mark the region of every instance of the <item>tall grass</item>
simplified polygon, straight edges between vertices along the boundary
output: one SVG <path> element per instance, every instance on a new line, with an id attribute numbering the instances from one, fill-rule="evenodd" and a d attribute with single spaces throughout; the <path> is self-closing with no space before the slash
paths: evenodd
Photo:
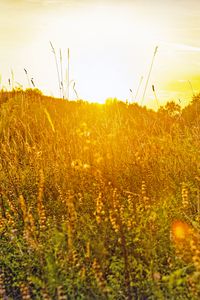
<path id="1" fill-rule="evenodd" d="M 38 91 L 30 90 L 24 91 L 0 92 L 0 178 L 1 182 L 0 191 L 0 247 L 1 251 L 0 264 L 0 296 L 4 299 L 69 299 L 199 299 L 200 290 L 199 281 L 200 267 L 199 240 L 199 160 L 198 115 L 196 118 L 196 106 L 200 104 L 198 95 L 189 106 L 182 111 L 170 104 L 155 112 L 134 104 L 128 105 L 118 101 L 108 101 L 106 105 L 91 104 L 81 101 L 71 102 L 43 96 Z"/>
<path id="2" fill-rule="evenodd" d="M 68 47 L 67 56 L 67 62 L 66 77 L 66 81 L 64 80 L 63 69 L 63 57 L 61 49 L 59 51 L 59 61 L 57 55 L 56 50 L 51 41 L 50 40 L 50 44 L 52 52 L 54 56 L 56 68 L 57 75 L 58 81 L 58 85 L 60 97 L 61 98 L 65 99 L 67 97 L 68 101 L 70 97 L 70 56 L 70 50 Z M 73 88 L 77 97 L 77 93 L 75 89 L 75 82 Z"/>

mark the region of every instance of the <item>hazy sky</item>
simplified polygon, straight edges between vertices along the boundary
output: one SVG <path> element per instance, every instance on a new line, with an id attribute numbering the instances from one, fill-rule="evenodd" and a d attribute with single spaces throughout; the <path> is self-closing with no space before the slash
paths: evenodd
<path id="1" fill-rule="evenodd" d="M 61 47 L 63 56 L 63 68 L 65 74 L 67 61 L 67 49 L 70 48 L 70 79 L 76 81 L 76 89 L 80 98 L 89 100 L 102 102 L 109 97 L 116 97 L 123 100 L 134 100 L 141 77 L 144 77 L 136 100 L 141 101 L 144 90 L 145 83 L 155 47 L 159 47 L 155 59 L 144 103 L 149 106 L 155 105 L 155 98 L 151 88 L 152 83 L 155 87 L 158 99 L 160 103 L 167 100 L 181 100 L 184 105 L 192 95 L 192 89 L 197 92 L 200 85 L 200 0 L 108 0 L 104 1 L 92 0 L 0 0 L 0 73 L 2 77 L 1 85 L 8 87 L 8 80 L 11 76 L 11 68 L 14 72 L 16 84 L 20 83 L 27 88 L 28 84 L 24 68 L 28 70 L 30 78 L 34 78 L 35 84 L 47 94 L 59 95 L 56 70 L 54 57 L 50 47 L 49 41 L 51 41 L 58 53 Z M 76 97 L 71 87 L 70 98 Z M 131 96 L 130 89 L 134 92 Z"/>

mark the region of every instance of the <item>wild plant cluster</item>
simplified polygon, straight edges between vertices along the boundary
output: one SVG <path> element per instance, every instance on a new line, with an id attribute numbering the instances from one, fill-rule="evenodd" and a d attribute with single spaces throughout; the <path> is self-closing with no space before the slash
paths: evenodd
<path id="1" fill-rule="evenodd" d="M 130 299 L 200 299 L 200 166 L 199 162 L 200 148 L 199 136 L 200 132 L 200 95 L 195 96 L 191 103 L 183 110 L 172 101 L 155 112 L 135 104 L 128 104 L 115 100 L 108 100 L 105 105 L 92 104 L 82 101 L 74 102 L 46 97 L 36 90 L 0 92 L 0 299 L 7 299 Z"/>

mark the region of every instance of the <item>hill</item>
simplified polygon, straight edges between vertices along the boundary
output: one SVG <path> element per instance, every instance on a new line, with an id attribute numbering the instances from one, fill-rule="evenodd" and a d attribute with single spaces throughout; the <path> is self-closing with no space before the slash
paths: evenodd
<path id="1" fill-rule="evenodd" d="M 183 110 L 172 101 L 155 112 L 135 104 L 128 104 L 115 100 L 110 100 L 104 105 L 92 104 L 82 101 L 73 102 L 44 96 L 38 91 L 30 89 L 26 91 L 0 92 L 0 202 L 1 206 L 0 219 L 1 250 L 0 269 L 0 296 L 4 299 L 179 299 L 199 299 L 200 293 L 199 277 L 200 273 L 199 235 L 200 207 L 199 191 L 200 178 L 199 151 L 200 147 L 199 134 L 199 95 Z"/>

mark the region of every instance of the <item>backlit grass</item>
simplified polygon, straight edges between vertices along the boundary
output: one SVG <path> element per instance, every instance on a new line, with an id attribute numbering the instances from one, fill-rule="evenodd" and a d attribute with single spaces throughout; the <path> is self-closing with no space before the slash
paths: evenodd
<path id="1" fill-rule="evenodd" d="M 74 102 L 46 97 L 36 90 L 1 92 L 0 97 L 0 243 L 0 298 L 5 299 L 180 299 L 200 299 L 200 263 L 199 240 L 200 203 L 199 192 L 200 178 L 199 151 L 200 147 L 199 134 L 199 119 L 200 97 L 196 95 L 190 105 L 183 110 L 172 102 L 161 108 L 157 113 L 134 104 L 127 104 L 114 100 L 107 101 L 104 105 L 87 103 L 82 101 Z"/>

